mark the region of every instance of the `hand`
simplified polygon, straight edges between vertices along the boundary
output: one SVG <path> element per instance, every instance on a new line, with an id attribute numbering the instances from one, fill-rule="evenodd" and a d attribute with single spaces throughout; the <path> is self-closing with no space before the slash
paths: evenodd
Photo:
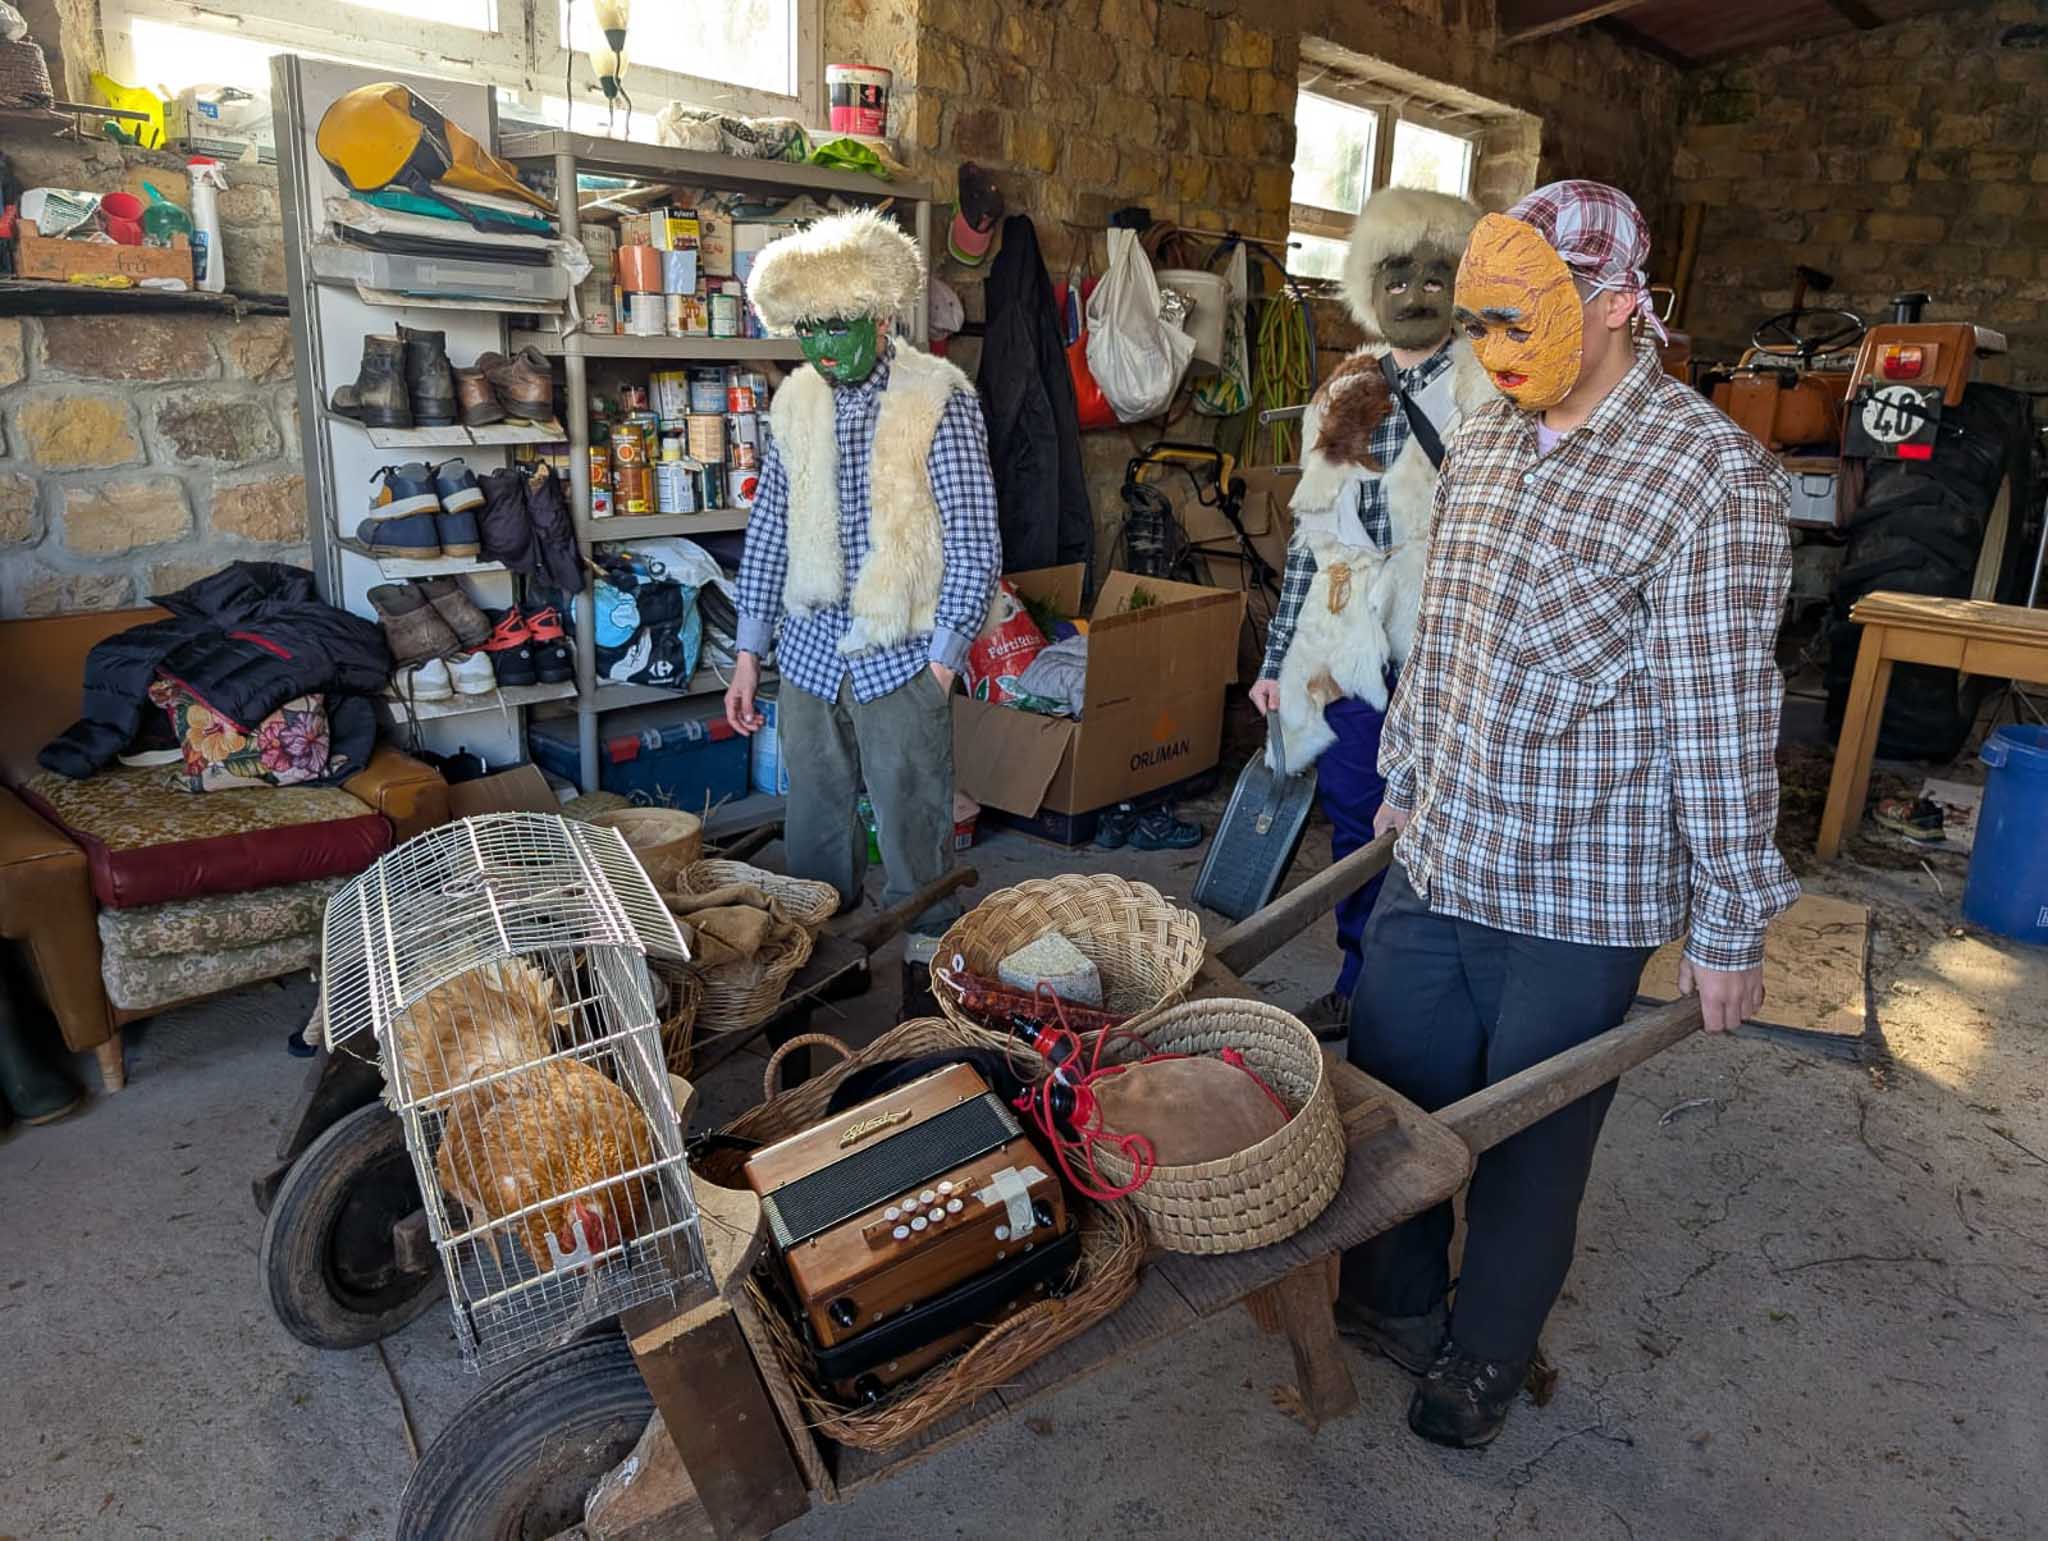
<path id="1" fill-rule="evenodd" d="M 1689 957 L 1681 957 L 1678 974 L 1678 988 L 1681 995 L 1699 995 L 1705 1029 L 1709 1034 L 1732 1031 L 1759 1011 L 1765 999 L 1764 975 L 1761 965 L 1749 969 L 1730 971 L 1717 970 L 1695 965 Z"/>
<path id="2" fill-rule="evenodd" d="M 1412 818 L 1412 810 L 1399 809 L 1383 801 L 1375 815 L 1373 827 L 1373 832 L 1375 839 L 1388 832 L 1405 830 Z"/>
<path id="3" fill-rule="evenodd" d="M 1261 679 L 1253 685 L 1249 693 L 1251 702 L 1263 716 L 1269 715 L 1280 706 L 1280 696 L 1277 680 L 1269 679 Z"/>
<path id="4" fill-rule="evenodd" d="M 743 736 L 750 736 L 765 725 L 765 719 L 756 709 L 755 701 L 760 673 L 759 659 L 752 653 L 742 652 L 738 656 L 724 701 L 726 718 L 735 731 Z"/>
<path id="5" fill-rule="evenodd" d="M 950 695 L 957 676 L 955 670 L 933 659 L 928 664 L 929 670 L 945 694 Z"/>

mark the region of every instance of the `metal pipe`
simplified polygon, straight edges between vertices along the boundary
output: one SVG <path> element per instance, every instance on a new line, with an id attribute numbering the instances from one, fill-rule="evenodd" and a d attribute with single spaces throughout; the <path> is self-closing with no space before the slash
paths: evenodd
<path id="1" fill-rule="evenodd" d="M 574 620 L 574 653 L 580 789 L 587 794 L 599 790 L 595 655 L 594 592 L 588 570 L 592 543 L 588 377 L 587 362 L 580 349 L 581 333 L 564 333 L 563 357 L 568 415 L 570 511 L 584 568 L 582 592 L 571 597 Z M 576 202 L 577 164 L 573 150 L 562 150 L 554 158 L 562 238 L 580 241 L 580 214 Z"/>

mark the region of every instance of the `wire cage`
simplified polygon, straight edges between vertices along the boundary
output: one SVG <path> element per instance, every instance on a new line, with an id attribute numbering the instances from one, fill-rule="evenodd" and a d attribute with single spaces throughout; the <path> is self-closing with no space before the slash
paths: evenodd
<path id="1" fill-rule="evenodd" d="M 708 1275 L 646 956 L 688 960 L 675 921 L 618 832 L 545 814 L 500 814 L 462 820 L 420 835 L 383 858 L 328 902 L 321 955 L 328 1048 L 335 1052 L 368 1031 L 377 1041 L 389 1102 L 401 1118 L 467 1361 L 478 1370 L 569 1340 L 591 1325 Z"/>

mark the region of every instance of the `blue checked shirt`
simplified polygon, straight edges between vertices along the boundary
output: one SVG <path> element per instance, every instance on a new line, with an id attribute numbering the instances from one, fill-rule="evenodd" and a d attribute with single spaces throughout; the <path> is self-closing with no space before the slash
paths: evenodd
<path id="1" fill-rule="evenodd" d="M 932 634 L 846 658 L 837 650 L 852 621 L 844 602 L 803 618 L 784 617 L 783 594 L 788 565 L 789 476 L 775 444 L 767 445 L 738 578 L 738 649 L 765 657 L 780 625 L 777 664 L 782 679 L 826 701 L 837 700 L 840 685 L 850 674 L 855 700 L 869 702 L 899 689 L 932 661 L 958 672 L 982 624 L 1002 559 L 997 503 L 980 403 L 972 393 L 954 393 L 940 418 L 928 457 L 929 479 L 942 522 L 944 565 Z M 870 550 L 870 452 L 890 362 L 886 356 L 865 382 L 834 389 L 841 551 L 849 596 Z"/>
<path id="2" fill-rule="evenodd" d="M 1267 646 L 1260 679 L 1277 679 L 1317 568 L 1313 554 L 1298 543 L 1290 548 L 1284 572 L 1280 599 L 1268 628 Z M 1359 480 L 1358 516 L 1369 537 L 1383 550 L 1391 544 L 1390 518 L 1381 477 L 1373 474 Z M 1408 419 L 1397 403 L 1372 433 L 1370 453 L 1383 469 L 1390 469 L 1412 436 Z M 1402 389 L 1412 397 L 1420 394 L 1452 365 L 1452 355 L 1448 338 L 1435 354 L 1412 367 L 1397 371 Z"/>

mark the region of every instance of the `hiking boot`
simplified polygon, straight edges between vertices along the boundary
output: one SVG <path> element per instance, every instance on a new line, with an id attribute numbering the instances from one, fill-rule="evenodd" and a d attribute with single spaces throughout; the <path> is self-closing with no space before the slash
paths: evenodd
<path id="1" fill-rule="evenodd" d="M 453 376 L 459 415 L 463 426 L 471 428 L 493 425 L 505 421 L 505 412 L 489 382 L 480 369 L 472 366 L 454 369 Z"/>
<path id="2" fill-rule="evenodd" d="M 479 509 L 485 504 L 485 498 L 475 475 L 461 458 L 453 458 L 432 468 L 435 490 L 443 510 L 452 513 L 470 512 Z"/>
<path id="3" fill-rule="evenodd" d="M 1202 843 L 1205 836 L 1201 826 L 1177 818 L 1170 806 L 1162 804 L 1139 814 L 1129 834 L 1130 844 L 1137 849 L 1147 851 L 1191 848 Z"/>
<path id="4" fill-rule="evenodd" d="M 344 537 L 338 542 L 343 548 L 374 559 L 397 558 L 416 560 L 436 560 L 442 555 L 437 514 L 423 513 L 390 519 L 367 519 L 360 524 L 353 539 Z"/>
<path id="5" fill-rule="evenodd" d="M 1321 1042 L 1340 1042 L 1348 1038 L 1351 1002 L 1350 996 L 1333 990 L 1309 1003 L 1300 1014 L 1299 1020 L 1312 1031 Z"/>
<path id="6" fill-rule="evenodd" d="M 1455 1448 L 1469 1448 L 1487 1444 L 1498 1435 L 1522 1386 L 1527 1363 L 1484 1360 L 1465 1353 L 1447 1336 L 1433 1362 L 1429 1365 L 1409 1404 L 1408 1419 L 1412 1431 L 1426 1440 Z"/>
<path id="7" fill-rule="evenodd" d="M 400 324 L 396 330 L 404 348 L 404 376 L 415 424 L 420 427 L 452 426 L 457 420 L 455 380 L 446 352 L 444 332 L 416 330 Z"/>
<path id="8" fill-rule="evenodd" d="M 394 660 L 401 665 L 438 657 L 458 650 L 460 643 L 452 627 L 421 589 L 407 583 L 373 586 L 366 594 L 377 614 Z"/>
<path id="9" fill-rule="evenodd" d="M 402 700 L 418 703 L 442 702 L 453 698 L 453 683 L 446 663 L 440 657 L 403 665 L 394 676 L 392 690 Z"/>
<path id="10" fill-rule="evenodd" d="M 1109 850 L 1121 849 L 1128 843 L 1137 822 L 1137 816 L 1128 804 L 1121 804 L 1114 808 L 1105 809 L 1099 816 L 1093 843 L 1098 848 Z"/>
<path id="11" fill-rule="evenodd" d="M 1334 1306 L 1339 1333 L 1373 1348 L 1410 1374 L 1422 1375 L 1431 1368 L 1448 1337 L 1448 1310 L 1441 1300 L 1431 1311 L 1415 1316 L 1390 1316 L 1340 1297 Z"/>
<path id="12" fill-rule="evenodd" d="M 495 626 L 479 649 L 490 657 L 497 683 L 506 687 L 529 686 L 539 682 L 531 631 L 524 617 L 516 605 L 500 612 L 494 612 Z"/>
<path id="13" fill-rule="evenodd" d="M 509 356 L 493 351 L 478 356 L 475 367 L 482 372 L 508 418 L 518 421 L 547 422 L 554 419 L 552 369 L 546 357 L 530 344 Z"/>
<path id="14" fill-rule="evenodd" d="M 559 683 L 574 678 L 574 662 L 560 615 L 553 605 L 524 611 L 525 619 L 531 635 L 538 679 L 542 683 Z"/>
<path id="15" fill-rule="evenodd" d="M 373 473 L 372 482 L 378 487 L 370 502 L 369 514 L 372 520 L 392 519 L 408 515 L 438 513 L 442 508 L 434 474 L 424 462 L 410 462 L 395 466 L 386 466 Z"/>
<path id="16" fill-rule="evenodd" d="M 532 562 L 533 528 L 527 501 L 526 477 L 516 466 L 487 471 L 480 480 L 484 501 L 479 517 L 481 557 L 503 564 L 514 571 L 530 573 L 535 570 Z"/>
<path id="17" fill-rule="evenodd" d="M 357 381 L 337 387 L 329 406 L 336 415 L 356 420 L 367 427 L 410 429 L 415 423 L 406 381 L 406 348 L 398 336 L 366 336 Z"/>
<path id="18" fill-rule="evenodd" d="M 415 586 L 447 623 L 463 648 L 472 650 L 484 644 L 491 634 L 491 622 L 473 602 L 455 577 L 444 576 L 417 580 Z"/>
<path id="19" fill-rule="evenodd" d="M 456 694 L 471 696 L 493 693 L 497 688 L 498 684 L 489 655 L 481 651 L 455 653 L 447 661 L 453 689 Z"/>
<path id="20" fill-rule="evenodd" d="M 0 1100 L 26 1125 L 42 1125 L 62 1118 L 77 1108 L 84 1098 L 81 1089 L 60 1069 L 45 1058 L 38 1044 L 47 1031 L 31 1032 L 44 1021 L 23 1013 L 4 984 L 0 984 Z"/>

